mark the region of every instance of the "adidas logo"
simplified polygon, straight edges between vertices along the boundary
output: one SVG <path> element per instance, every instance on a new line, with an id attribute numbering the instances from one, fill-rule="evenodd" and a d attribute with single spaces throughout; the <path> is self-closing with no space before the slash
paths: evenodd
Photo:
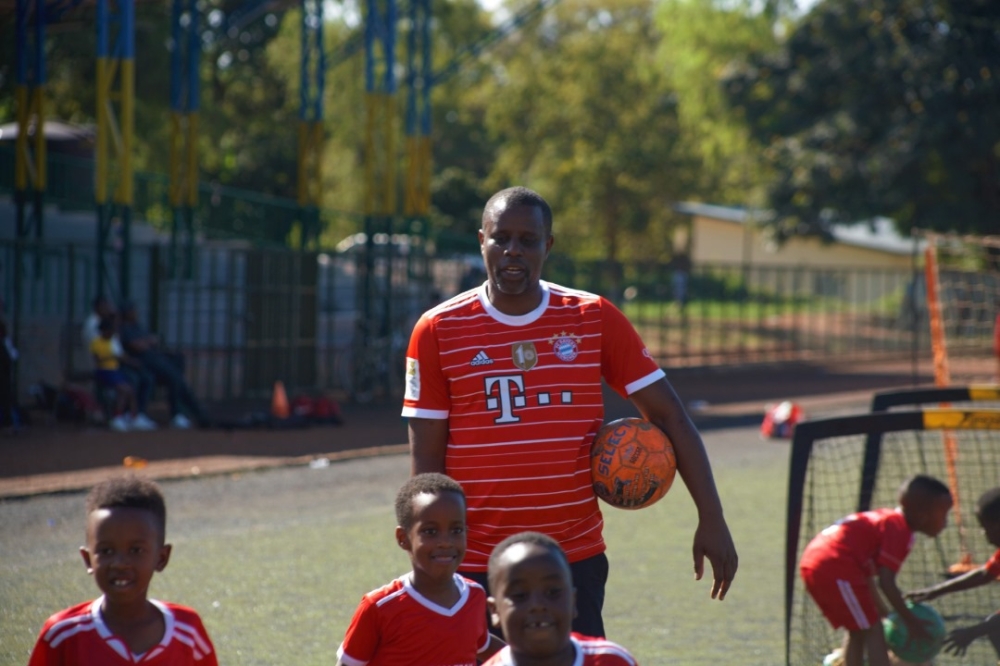
<path id="1" fill-rule="evenodd" d="M 494 360 L 488 357 L 485 351 L 480 350 L 472 360 L 471 363 L 471 367 L 480 366 L 493 364 Z"/>

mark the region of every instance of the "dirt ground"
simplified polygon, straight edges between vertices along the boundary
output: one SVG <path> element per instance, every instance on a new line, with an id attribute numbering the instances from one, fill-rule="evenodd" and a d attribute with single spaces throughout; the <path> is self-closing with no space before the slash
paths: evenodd
<path id="1" fill-rule="evenodd" d="M 127 457 L 142 459 L 143 472 L 155 478 L 172 478 L 222 473 L 311 462 L 321 466 L 327 461 L 406 451 L 406 427 L 398 404 L 345 404 L 341 405 L 343 421 L 341 425 L 301 428 L 215 429 L 118 433 L 92 427 L 81 428 L 52 423 L 46 414 L 34 414 L 33 425 L 17 433 L 0 435 L 0 498 L 24 497 L 38 494 L 82 489 L 123 468 Z M 768 404 L 790 399 L 798 403 L 809 413 L 811 407 L 827 409 L 838 404 L 864 404 L 873 392 L 885 389 L 933 385 L 931 363 L 906 362 L 823 366 L 804 364 L 731 368 L 674 370 L 668 376 L 700 429 L 758 424 Z M 952 365 L 953 384 L 993 381 L 993 364 L 979 361 Z M 631 404 L 607 390 L 606 420 L 635 414 Z"/>

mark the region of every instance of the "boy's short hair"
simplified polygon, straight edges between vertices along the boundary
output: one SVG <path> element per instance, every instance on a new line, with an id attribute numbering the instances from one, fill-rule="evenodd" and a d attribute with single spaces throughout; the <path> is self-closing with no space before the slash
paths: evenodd
<path id="1" fill-rule="evenodd" d="M 499 572 L 501 556 L 514 545 L 525 544 L 538 545 L 548 550 L 559 558 L 570 572 L 570 564 L 564 551 L 558 542 L 548 535 L 538 532 L 526 531 L 509 536 L 499 543 L 493 550 L 488 561 L 488 584 L 491 590 L 495 588 L 495 582 Z"/>
<path id="2" fill-rule="evenodd" d="M 996 523 L 1000 522 L 1000 487 L 996 487 L 985 492 L 978 498 L 976 506 L 976 513 L 981 522 Z"/>
<path id="3" fill-rule="evenodd" d="M 423 473 L 412 477 L 399 489 L 395 502 L 395 508 L 397 524 L 405 530 L 409 530 L 413 525 L 412 499 L 418 495 L 425 493 L 435 495 L 439 495 L 445 492 L 452 492 L 461 496 L 464 504 L 465 500 L 465 494 L 461 485 L 449 476 L 439 473 Z"/>
<path id="4" fill-rule="evenodd" d="M 900 488 L 899 495 L 901 499 L 905 496 L 913 498 L 935 498 L 946 495 L 950 496 L 951 492 L 948 486 L 941 481 L 928 475 L 920 474 L 912 476 L 905 481 Z"/>
<path id="5" fill-rule="evenodd" d="M 132 474 L 111 477 L 93 487 L 86 498 L 86 509 L 88 515 L 96 510 L 108 508 L 134 508 L 148 511 L 153 514 L 159 527 L 161 540 L 165 539 L 166 512 L 165 501 L 159 486 L 154 481 Z"/>

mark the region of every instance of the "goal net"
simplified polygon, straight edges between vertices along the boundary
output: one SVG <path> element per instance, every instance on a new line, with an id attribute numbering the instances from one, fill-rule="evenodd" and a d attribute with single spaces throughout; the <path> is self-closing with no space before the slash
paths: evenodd
<path id="1" fill-rule="evenodd" d="M 947 386 L 957 379 L 961 383 L 988 381 L 1000 381 L 1000 256 L 1000 236 L 977 237 L 950 235 L 922 232 L 927 243 L 924 254 L 924 282 L 936 386 Z"/>
<path id="2" fill-rule="evenodd" d="M 804 588 L 798 572 L 798 561 L 805 546 L 818 532 L 852 512 L 897 505 L 897 488 L 913 474 L 924 473 L 948 482 L 949 464 L 957 466 L 958 483 L 956 502 L 970 509 L 982 493 L 1000 483 L 1000 410 L 927 409 L 876 413 L 805 422 L 795 428 L 790 465 L 786 538 L 785 603 L 786 665 L 795 666 L 817 665 L 842 642 L 843 634 L 832 629 Z M 976 529 L 964 541 L 954 521 L 934 540 L 920 534 L 896 581 L 904 592 L 928 586 L 948 578 L 952 566 L 965 550 L 974 562 L 984 563 L 994 550 Z M 931 603 L 944 616 L 948 629 L 969 625 L 1000 609 L 1000 585 L 990 585 L 941 597 Z M 942 654 L 937 657 L 937 664 L 974 664 L 995 663 L 997 658 L 987 640 L 974 642 L 963 658 Z M 950 432 L 959 455 L 949 463 L 949 455 L 941 433 Z"/>

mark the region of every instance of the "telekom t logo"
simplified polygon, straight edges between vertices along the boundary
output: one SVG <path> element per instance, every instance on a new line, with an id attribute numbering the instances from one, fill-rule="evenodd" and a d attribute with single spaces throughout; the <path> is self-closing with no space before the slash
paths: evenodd
<path id="1" fill-rule="evenodd" d="M 500 411 L 500 416 L 493 421 L 498 424 L 516 423 L 521 421 L 521 417 L 515 415 L 514 410 L 526 407 L 528 399 L 525 390 L 523 375 L 498 375 L 484 378 L 487 409 L 491 411 Z M 532 402 L 539 407 L 545 407 L 551 405 L 568 405 L 573 404 L 573 390 L 564 390 L 552 392 L 543 390 L 533 394 Z"/>
<path id="2" fill-rule="evenodd" d="M 519 375 L 486 376 L 485 380 L 486 404 L 488 409 L 492 411 L 499 409 L 501 416 L 494 421 L 499 424 L 520 422 L 520 418 L 514 415 L 513 408 L 520 408 L 525 406 L 526 402 L 524 391 L 523 376 Z"/>

